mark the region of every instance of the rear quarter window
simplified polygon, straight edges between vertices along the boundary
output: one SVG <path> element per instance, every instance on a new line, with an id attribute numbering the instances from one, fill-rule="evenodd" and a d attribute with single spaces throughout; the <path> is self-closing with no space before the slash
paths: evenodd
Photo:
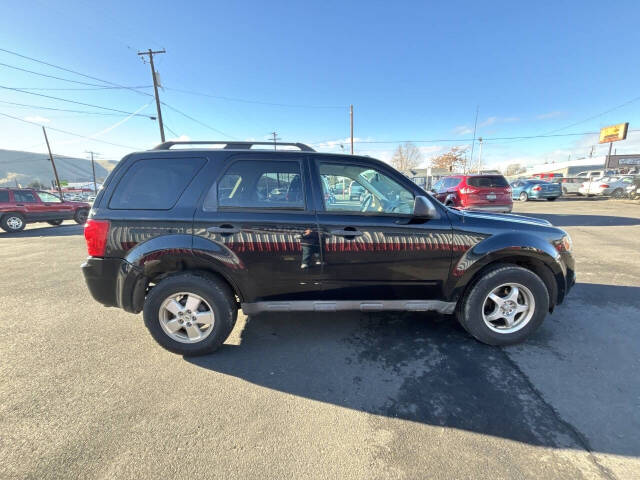
<path id="1" fill-rule="evenodd" d="M 143 159 L 135 161 L 124 174 L 111 197 L 109 205 L 109 209 L 158 210 L 169 210 L 175 205 L 189 184 L 205 163 L 205 158 L 160 158 L 158 159 Z"/>
<path id="2" fill-rule="evenodd" d="M 7 191 L 0 191 L 0 203 L 5 203 L 9 202 L 9 192 Z"/>
<path id="3" fill-rule="evenodd" d="M 467 184 L 474 187 L 483 188 L 491 188 L 508 187 L 509 185 L 506 179 L 502 176 L 489 176 L 469 177 L 467 180 Z"/>

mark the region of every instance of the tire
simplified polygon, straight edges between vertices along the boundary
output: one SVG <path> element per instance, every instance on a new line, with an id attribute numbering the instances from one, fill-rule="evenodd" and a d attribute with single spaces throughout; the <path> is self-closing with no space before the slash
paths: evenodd
<path id="1" fill-rule="evenodd" d="M 547 201 L 554 201 L 559 197 L 549 197 L 551 198 L 547 198 Z"/>
<path id="2" fill-rule="evenodd" d="M 25 219 L 23 215 L 18 213 L 8 213 L 2 217 L 2 219 L 0 222 L 0 227 L 7 232 L 12 233 L 23 231 L 26 225 Z"/>
<path id="3" fill-rule="evenodd" d="M 51 220 L 47 221 L 47 223 L 53 226 L 58 226 L 62 224 L 63 220 L 61 219 L 57 219 L 55 220 Z"/>
<path id="4" fill-rule="evenodd" d="M 543 281 L 536 274 L 529 270 L 515 265 L 503 264 L 488 270 L 470 286 L 458 305 L 456 312 L 458 320 L 465 330 L 480 342 L 496 346 L 516 344 L 526 339 L 541 325 L 549 310 L 549 294 Z M 517 305 L 527 303 L 527 296 L 530 307 L 528 311 L 515 314 L 513 326 L 509 328 L 505 321 L 501 320 L 490 322 L 484 319 L 499 310 L 498 304 L 488 298 L 490 293 L 504 291 L 507 297 L 511 291 L 509 287 L 502 287 L 509 284 L 518 285 L 518 294 Z M 487 323 L 491 323 L 494 328 L 490 328 Z M 492 305 L 494 309 L 486 309 Z M 503 295 L 498 293 L 499 298 Z"/>
<path id="5" fill-rule="evenodd" d="M 81 208 L 76 211 L 74 215 L 74 221 L 79 224 L 83 224 L 86 222 L 88 215 L 88 210 L 84 208 Z"/>
<path id="6" fill-rule="evenodd" d="M 521 192 L 519 196 L 519 200 L 522 202 L 527 202 L 529 199 L 528 194 L 525 192 Z"/>
<path id="7" fill-rule="evenodd" d="M 234 327 L 237 316 L 237 308 L 234 296 L 226 284 L 212 277 L 189 273 L 176 275 L 165 279 L 152 288 L 145 301 L 143 312 L 145 325 L 155 340 L 166 349 L 172 352 L 186 356 L 192 356 L 208 354 L 218 349 L 228 337 Z M 183 324 L 182 319 L 196 313 L 188 310 L 184 297 L 181 301 L 185 303 L 181 312 L 182 318 L 176 315 L 169 315 L 163 305 L 173 297 L 180 294 L 185 294 L 195 298 L 199 297 L 203 302 L 198 303 L 201 315 L 211 310 L 213 314 L 213 322 L 208 328 L 196 330 L 204 337 L 200 339 L 190 340 L 187 331 L 187 320 Z M 169 331 L 177 326 L 178 330 L 171 335 Z M 178 320 L 184 326 L 178 326 L 173 320 Z M 197 327 L 194 321 L 188 328 Z M 169 322 L 173 326 L 165 326 Z"/>
<path id="8" fill-rule="evenodd" d="M 623 198 L 624 194 L 624 192 L 622 189 L 618 188 L 613 191 L 611 195 L 614 198 Z"/>
<path id="9" fill-rule="evenodd" d="M 564 186 L 562 190 L 563 191 L 563 195 L 568 195 L 568 192 L 566 188 Z"/>

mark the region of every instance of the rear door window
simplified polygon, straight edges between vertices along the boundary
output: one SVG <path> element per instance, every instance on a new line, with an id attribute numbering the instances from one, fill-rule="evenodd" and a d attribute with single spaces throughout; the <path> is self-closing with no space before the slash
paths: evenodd
<path id="1" fill-rule="evenodd" d="M 37 202 L 37 200 L 35 196 L 32 192 L 28 191 L 21 191 L 15 190 L 13 191 L 14 197 L 14 201 L 17 203 L 33 203 Z"/>
<path id="2" fill-rule="evenodd" d="M 233 163 L 217 183 L 217 206 L 223 208 L 271 208 L 300 210 L 305 208 L 305 200 L 300 162 L 296 161 L 240 160 Z M 208 210 L 215 209 L 215 205 L 208 194 L 203 209 Z"/>
<path id="3" fill-rule="evenodd" d="M 114 209 L 149 210 L 169 210 L 174 206 L 192 180 L 205 163 L 205 158 L 159 158 L 157 159 L 142 159 L 137 161 L 127 170 L 118 184 L 110 200 L 109 208 Z"/>
<path id="4" fill-rule="evenodd" d="M 479 188 L 495 188 L 508 187 L 508 183 L 503 176 L 496 175 L 496 176 L 469 177 L 466 182 L 471 186 Z"/>
<path id="5" fill-rule="evenodd" d="M 0 191 L 0 203 L 5 203 L 9 202 L 9 192 L 5 190 L 6 191 Z"/>

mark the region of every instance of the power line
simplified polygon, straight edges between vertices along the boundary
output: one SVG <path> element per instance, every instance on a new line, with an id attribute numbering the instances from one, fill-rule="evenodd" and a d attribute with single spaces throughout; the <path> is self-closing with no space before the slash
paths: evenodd
<path id="1" fill-rule="evenodd" d="M 142 150 L 141 148 L 110 142 L 90 137 L 72 132 L 52 127 L 46 127 L 50 130 L 81 138 L 97 142 L 128 149 L 137 150 Z M 26 120 L 4 113 L 0 112 L 2 116 L 25 123 L 41 127 L 42 125 L 35 122 L 30 121 Z"/>
<path id="2" fill-rule="evenodd" d="M 84 82 L 50 75 L 14 66 L 3 63 L 0 62 L 0 66 L 2 66 L 24 72 L 44 77 L 77 84 L 91 86 L 96 87 L 100 87 L 101 85 L 93 83 Z"/>
<path id="3" fill-rule="evenodd" d="M 166 90 L 178 92 L 193 95 L 213 98 L 216 99 L 245 103 L 256 104 L 271 106 L 298 108 L 325 109 L 347 109 L 347 106 L 323 105 L 314 105 L 292 104 L 279 103 L 245 99 L 214 95 L 205 93 L 173 88 L 165 87 Z"/>
<path id="4" fill-rule="evenodd" d="M 152 85 L 146 85 L 142 86 L 121 87 L 115 86 L 102 86 L 91 88 L 55 88 L 33 87 L 10 87 L 13 88 L 17 88 L 21 90 L 38 91 L 95 91 L 104 90 L 127 89 L 133 89 L 152 88 Z"/>
<path id="5" fill-rule="evenodd" d="M 65 109 L 50 107 L 41 106 L 29 104 L 25 104 L 0 100 L 0 103 L 22 107 L 46 110 L 66 112 L 82 114 L 96 115 L 107 116 L 122 116 L 117 113 L 95 112 L 79 110 Z"/>
<path id="6" fill-rule="evenodd" d="M 136 89 L 136 88 L 124 86 L 113 82 L 89 75 L 81 73 L 77 71 L 63 67 L 31 57 L 9 50 L 0 47 L 0 51 L 26 59 L 54 68 L 71 73 L 87 78 L 101 82 L 106 83 L 110 85 L 115 86 L 137 92 L 142 95 L 148 96 L 152 96 L 151 94 Z"/>
<path id="7" fill-rule="evenodd" d="M 126 114 L 130 116 L 131 112 L 90 104 L 62 98 L 41 94 L 27 91 L 19 89 L 0 85 L 0 89 L 10 90 L 32 95 L 56 100 L 85 106 Z M 134 115 L 148 118 L 155 121 L 155 117 L 143 114 L 137 114 Z"/>
<path id="8" fill-rule="evenodd" d="M 206 128 L 225 136 L 236 140 L 238 139 L 220 130 L 210 126 L 183 112 L 169 105 L 165 102 L 159 102 L 163 105 L 181 115 L 197 123 Z"/>

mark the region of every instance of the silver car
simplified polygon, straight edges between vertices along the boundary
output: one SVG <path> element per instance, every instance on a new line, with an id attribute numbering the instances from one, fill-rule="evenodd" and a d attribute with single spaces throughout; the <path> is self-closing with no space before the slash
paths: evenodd
<path id="1" fill-rule="evenodd" d="M 611 196 L 617 198 L 624 196 L 626 188 L 634 183 L 634 176 L 628 175 L 623 176 L 612 176 L 604 177 L 590 181 L 584 182 L 579 189 L 579 193 L 590 196 L 598 195 L 599 196 Z"/>

